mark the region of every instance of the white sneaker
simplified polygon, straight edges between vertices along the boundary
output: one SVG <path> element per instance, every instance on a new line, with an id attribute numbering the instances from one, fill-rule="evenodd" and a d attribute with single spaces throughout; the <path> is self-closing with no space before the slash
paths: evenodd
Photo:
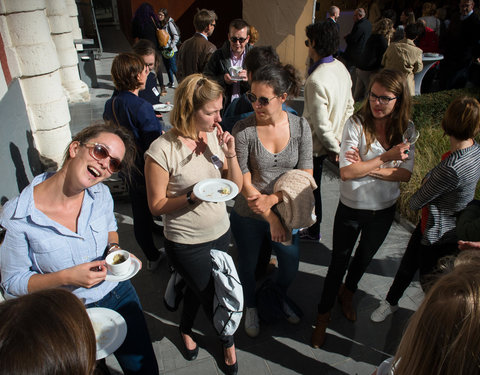
<path id="1" fill-rule="evenodd" d="M 379 307 L 372 313 L 370 319 L 374 322 L 381 322 L 385 320 L 387 316 L 391 315 L 393 313 L 398 310 L 399 306 L 397 305 L 393 306 L 388 302 L 386 300 L 382 300 L 380 303 Z"/>
<path id="2" fill-rule="evenodd" d="M 300 319 L 297 314 L 293 311 L 286 301 L 283 301 L 282 307 L 283 311 L 286 315 L 286 320 L 292 324 L 296 324 L 300 323 Z"/>
<path id="3" fill-rule="evenodd" d="M 160 264 L 162 260 L 166 257 L 165 249 L 164 248 L 160 248 L 159 251 L 160 255 L 158 259 L 154 261 L 147 260 L 147 270 L 152 271 L 156 270 Z"/>
<path id="4" fill-rule="evenodd" d="M 248 308 L 247 306 L 245 316 L 245 330 L 248 336 L 253 337 L 251 338 L 258 336 L 259 332 L 259 320 L 257 308 Z"/>

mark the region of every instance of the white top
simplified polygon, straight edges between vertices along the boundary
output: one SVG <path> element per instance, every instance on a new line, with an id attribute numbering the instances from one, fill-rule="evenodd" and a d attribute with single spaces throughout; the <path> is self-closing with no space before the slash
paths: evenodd
<path id="1" fill-rule="evenodd" d="M 399 182 L 391 181 L 386 181 L 366 175 L 365 177 L 353 179 L 346 181 L 341 181 L 340 188 L 340 201 L 347 206 L 354 209 L 379 210 L 387 208 L 393 205 L 400 194 Z M 360 152 L 360 156 L 363 161 L 370 160 L 386 152 L 386 151 L 377 139 L 372 143 L 368 152 L 366 152 L 366 141 L 362 126 L 357 117 L 355 122 L 353 115 L 347 121 L 344 127 L 341 146 L 339 164 L 340 168 L 347 166 L 351 164 L 345 157 L 345 153 L 353 147 L 357 147 Z M 402 162 L 398 161 L 393 161 L 383 164 L 380 168 L 387 168 L 400 167 L 408 170 L 412 173 L 414 164 L 414 144 L 410 148 L 409 158 Z M 408 126 L 413 126 L 412 121 Z"/>

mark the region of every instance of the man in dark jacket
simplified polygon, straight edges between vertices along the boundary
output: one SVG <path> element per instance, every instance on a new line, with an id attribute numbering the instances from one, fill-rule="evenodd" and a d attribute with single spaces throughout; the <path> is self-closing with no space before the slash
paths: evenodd
<path id="1" fill-rule="evenodd" d="M 216 25 L 217 16 L 214 11 L 203 9 L 197 12 L 193 21 L 196 32 L 192 37 L 183 42 L 177 55 L 177 79 L 179 83 L 188 75 L 196 73 L 202 73 L 209 59 L 216 49 L 215 45 L 208 41 L 208 37 L 212 35 Z"/>
<path id="2" fill-rule="evenodd" d="M 444 50 L 444 59 L 440 64 L 440 85 L 442 90 L 455 89 L 465 87 L 468 79 L 468 72 L 474 61 L 478 59 L 480 55 L 480 20 L 478 16 L 474 11 L 474 7 L 475 3 L 471 0 L 461 0 L 459 5 L 460 13 L 453 15 L 445 35 L 441 35 L 441 43 Z"/>
<path id="3" fill-rule="evenodd" d="M 221 48 L 214 52 L 207 64 L 204 70 L 204 74 L 210 78 L 218 82 L 225 90 L 225 98 L 224 109 L 229 105 L 232 100 L 237 98 L 244 93 L 249 90 L 249 86 L 244 63 L 245 56 L 252 47 L 248 44 L 249 40 L 249 26 L 243 19 L 235 19 L 230 23 L 229 28 L 228 39 Z"/>
<path id="4" fill-rule="evenodd" d="M 346 67 L 350 72 L 356 65 L 357 59 L 362 53 L 367 40 L 370 37 L 372 28 L 370 21 L 366 17 L 366 11 L 362 8 L 357 8 L 354 12 L 354 25 L 350 33 L 344 37 L 347 44 L 343 57 Z"/>

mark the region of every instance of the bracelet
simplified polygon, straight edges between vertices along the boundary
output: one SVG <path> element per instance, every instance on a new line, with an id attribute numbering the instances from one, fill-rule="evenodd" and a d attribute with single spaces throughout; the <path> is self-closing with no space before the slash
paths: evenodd
<path id="1" fill-rule="evenodd" d="M 115 248 L 121 249 L 120 245 L 117 243 L 115 243 L 111 242 L 113 243 L 108 243 L 107 248 L 108 248 L 107 253 L 110 253 L 114 247 Z"/>
<path id="2" fill-rule="evenodd" d="M 196 203 L 191 197 L 191 193 L 192 195 L 193 191 L 189 191 L 186 196 L 187 197 L 187 201 L 189 205 L 194 205 Z"/>
<path id="3" fill-rule="evenodd" d="M 225 155 L 226 158 L 229 159 L 235 158 L 237 155 L 236 154 L 232 156 L 229 156 Z"/>

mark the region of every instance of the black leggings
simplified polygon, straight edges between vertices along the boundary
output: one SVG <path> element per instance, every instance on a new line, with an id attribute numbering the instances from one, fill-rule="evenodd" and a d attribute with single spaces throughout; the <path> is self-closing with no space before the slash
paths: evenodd
<path id="1" fill-rule="evenodd" d="M 455 255 L 458 251 L 456 242 L 451 242 L 440 244 L 434 244 L 429 246 L 421 244 L 422 237 L 421 224 L 419 223 L 413 232 L 401 261 L 400 265 L 386 298 L 390 305 L 397 305 L 399 300 L 412 281 L 417 270 L 419 270 L 422 287 L 425 291 L 430 276 L 434 273 L 440 258 L 447 255 Z"/>
<path id="2" fill-rule="evenodd" d="M 358 283 L 373 257 L 382 244 L 391 226 L 395 212 L 395 205 L 381 210 L 364 210 L 351 208 L 339 202 L 336 213 L 334 224 L 332 257 L 324 284 L 321 299 L 317 310 L 321 314 L 331 311 L 347 268 L 348 272 L 345 282 L 346 287 L 352 292 L 356 291 Z M 351 263 L 350 260 L 355 244 L 361 232 L 361 236 Z"/>
<path id="3" fill-rule="evenodd" d="M 178 273 L 182 276 L 186 283 L 187 287 L 184 298 L 184 302 L 180 325 L 181 332 L 185 334 L 191 334 L 194 320 L 201 304 L 209 320 L 213 323 L 213 312 L 214 282 L 211 274 L 212 268 L 212 260 L 210 254 L 211 249 L 221 250 L 226 252 L 229 246 L 231 234 L 229 229 L 226 233 L 215 240 L 198 244 L 182 244 L 170 241 L 166 238 L 164 243 L 166 252 L 171 263 Z M 220 335 L 220 340 L 225 348 L 231 347 L 234 343 L 233 335 Z"/>

